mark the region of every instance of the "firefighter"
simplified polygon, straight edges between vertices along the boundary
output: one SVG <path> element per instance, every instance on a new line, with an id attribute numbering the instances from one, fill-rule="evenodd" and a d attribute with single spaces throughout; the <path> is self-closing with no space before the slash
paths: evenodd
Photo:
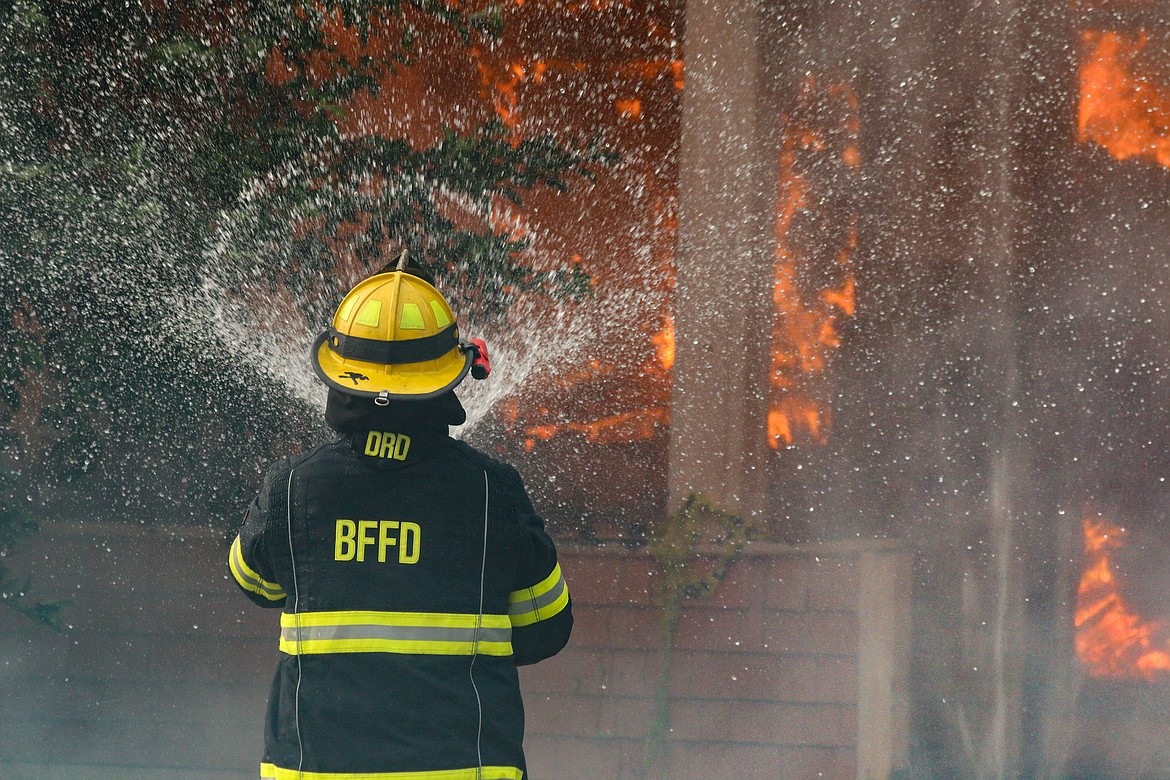
<path id="1" fill-rule="evenodd" d="M 317 338 L 311 350 L 312 368 L 329 389 L 324 419 L 339 437 L 307 453 L 272 465 L 229 551 L 229 570 L 244 593 L 260 606 L 281 608 L 278 666 L 269 696 L 260 777 L 265 780 L 520 780 L 526 777 L 523 737 L 524 715 L 516 667 L 549 658 L 566 646 L 573 622 L 571 602 L 555 549 L 515 470 L 448 436 L 467 416 L 453 390 L 469 372 L 482 377 L 490 369 L 484 344 L 461 341 L 451 307 L 422 270 L 399 263 L 360 283 L 343 298 L 330 327 Z"/>

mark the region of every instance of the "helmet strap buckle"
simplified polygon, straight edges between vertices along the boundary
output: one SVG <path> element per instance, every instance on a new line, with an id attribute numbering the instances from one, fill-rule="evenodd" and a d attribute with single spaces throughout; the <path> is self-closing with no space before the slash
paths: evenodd
<path id="1" fill-rule="evenodd" d="M 386 406 L 389 404 L 390 400 L 388 391 L 383 389 L 379 393 L 377 397 L 374 400 L 375 405 L 380 406 Z"/>

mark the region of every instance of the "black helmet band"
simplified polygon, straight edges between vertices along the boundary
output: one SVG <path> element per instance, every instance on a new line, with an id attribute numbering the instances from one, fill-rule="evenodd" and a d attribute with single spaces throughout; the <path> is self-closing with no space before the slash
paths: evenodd
<path id="1" fill-rule="evenodd" d="M 437 333 L 422 338 L 393 341 L 386 341 L 343 334 L 334 328 L 330 329 L 328 340 L 329 346 L 336 354 L 345 359 L 389 365 L 416 363 L 438 359 L 459 346 L 457 328 L 454 323 Z"/>

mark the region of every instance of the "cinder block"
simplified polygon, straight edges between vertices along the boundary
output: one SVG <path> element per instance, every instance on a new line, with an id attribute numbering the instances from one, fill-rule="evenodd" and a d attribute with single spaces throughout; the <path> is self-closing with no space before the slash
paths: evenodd
<path id="1" fill-rule="evenodd" d="M 858 618 L 856 613 L 845 612 L 811 611 L 807 612 L 769 612 L 759 621 L 760 647 L 756 648 L 768 652 L 795 655 L 844 655 L 853 656 L 858 653 Z"/>
<path id="2" fill-rule="evenodd" d="M 741 745 L 712 742 L 680 742 L 670 745 L 670 768 L 662 767 L 654 777 L 668 777 L 672 780 L 711 780 L 715 778 L 733 778 L 737 780 L 854 780 L 856 776 L 855 762 L 849 750 L 814 748 L 790 748 L 756 745 Z"/>
<path id="3" fill-rule="evenodd" d="M 671 672 L 673 695 L 680 698 L 715 699 L 738 699 L 748 701 L 762 701 L 855 704 L 857 695 L 856 659 L 850 658 L 800 656 L 788 657 L 768 654 L 689 652 L 675 652 Z"/>
<path id="4" fill-rule="evenodd" d="M 576 694 L 561 694 L 557 695 L 526 695 L 524 699 L 527 731 L 533 734 L 576 737 L 597 735 L 598 731 L 599 719 L 601 708 L 601 697 Z"/>
<path id="5" fill-rule="evenodd" d="M 598 736 L 619 737 L 629 739 L 643 739 L 649 732 L 655 716 L 655 701 L 653 696 L 634 698 L 608 695 L 603 699 L 601 711 Z"/>
<path id="6" fill-rule="evenodd" d="M 856 710 L 847 705 L 793 704 L 761 701 L 691 700 L 673 702 L 670 713 L 672 733 L 676 739 L 778 746 L 809 746 L 854 748 L 857 734 Z"/>
<path id="7" fill-rule="evenodd" d="M 625 768 L 635 766 L 641 747 L 641 742 L 569 737 L 554 737 L 535 735 L 525 739 L 525 750 L 528 762 L 529 776 L 546 780 L 626 780 L 637 776 Z"/>
<path id="8" fill-rule="evenodd" d="M 75 628 L 59 634 L 0 609 L 0 739 L 8 762 L 34 767 L 47 760 L 115 765 L 129 757 L 163 755 L 186 772 L 203 765 L 208 777 L 235 769 L 254 774 L 267 687 L 277 660 L 277 612 L 256 609 L 237 592 L 223 565 L 227 547 L 214 540 L 188 541 L 154 537 L 105 541 L 75 535 L 44 542 L 39 549 L 61 565 L 37 558 L 40 598 L 70 596 L 79 602 L 65 617 Z M 858 556 L 845 554 L 818 560 L 798 552 L 743 557 L 709 597 L 684 602 L 666 674 L 675 757 L 671 779 L 855 777 L 858 685 Z M 561 780 L 639 777 L 654 713 L 654 696 L 661 681 L 661 575 L 656 561 L 645 552 L 567 551 L 561 556 L 576 607 L 576 628 L 570 645 L 556 658 L 519 670 L 528 712 L 528 747 L 533 777 Z M 63 580 L 58 573 L 80 566 L 81 580 Z M 223 743 L 227 749 L 205 757 L 206 745 Z M 30 701 L 43 706 L 38 716 L 29 719 Z M 182 730 L 163 726 L 183 721 Z"/>
<path id="9" fill-rule="evenodd" d="M 562 564 L 575 604 L 603 606 L 645 605 L 658 603 L 661 577 L 655 561 L 648 554 L 610 555 L 565 552 L 562 556 Z"/>
<path id="10" fill-rule="evenodd" d="M 603 690 L 612 664 L 609 652 L 590 648 L 581 648 L 571 645 L 554 657 L 536 664 L 520 667 L 518 671 L 523 692 L 527 695 L 558 695 L 578 693 L 594 696 Z"/>
<path id="11" fill-rule="evenodd" d="M 613 599 L 611 603 L 615 605 L 626 604 L 655 605 L 661 604 L 662 575 L 657 563 L 650 556 L 632 555 L 618 559 L 614 565 L 615 579 L 613 583 Z"/>
<path id="12" fill-rule="evenodd" d="M 574 596 L 573 612 L 574 624 L 570 642 L 573 647 L 602 648 L 609 646 L 609 626 L 612 610 L 595 605 L 587 604 L 578 604 Z"/>
<path id="13" fill-rule="evenodd" d="M 857 762 L 855 750 L 843 748 L 792 747 L 783 752 L 782 773 L 776 777 L 794 780 L 854 780 L 857 776 Z"/>
<path id="14" fill-rule="evenodd" d="M 771 559 L 771 576 L 762 604 L 764 608 L 772 610 L 801 611 L 807 608 L 810 571 L 813 562 L 809 558 L 794 556 Z"/>
<path id="15" fill-rule="evenodd" d="M 776 559 L 744 555 L 732 564 L 726 576 L 709 598 L 726 607 L 748 609 L 763 605 L 768 598 L 776 574 L 773 570 L 776 563 Z"/>
<path id="16" fill-rule="evenodd" d="M 613 648 L 626 649 L 655 650 L 660 646 L 662 639 L 662 611 L 655 607 L 643 605 L 614 607 L 609 610 L 609 638 L 608 645 Z"/>
<path id="17" fill-rule="evenodd" d="M 856 556 L 836 558 L 823 558 L 810 564 L 808 584 L 808 608 L 814 610 L 856 611 L 858 603 L 858 593 L 860 574 Z"/>
<path id="18" fill-rule="evenodd" d="M 657 652 L 645 651 L 614 651 L 611 657 L 610 673 L 606 682 L 608 695 L 623 697 L 642 698 L 652 696 L 659 682 L 661 675 L 660 667 L 661 661 Z"/>
<path id="19" fill-rule="evenodd" d="M 669 774 L 661 772 L 654 777 L 668 777 L 672 780 L 706 780 L 733 777 L 737 780 L 777 780 L 788 777 L 783 773 L 784 749 L 771 746 L 749 746 L 707 741 L 681 741 L 671 744 L 669 752 Z"/>
<path id="20" fill-rule="evenodd" d="M 711 650 L 734 653 L 741 651 L 756 651 L 761 648 L 763 636 L 761 623 L 752 612 L 742 609 L 726 608 L 716 605 L 708 605 L 697 602 L 688 602 L 679 618 L 674 638 L 674 646 L 683 649 Z"/>

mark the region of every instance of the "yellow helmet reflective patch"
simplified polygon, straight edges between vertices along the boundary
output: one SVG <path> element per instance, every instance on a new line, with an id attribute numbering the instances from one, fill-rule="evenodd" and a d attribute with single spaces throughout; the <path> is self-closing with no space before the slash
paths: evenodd
<path id="1" fill-rule="evenodd" d="M 430 302 L 430 306 L 435 317 L 437 328 L 441 329 L 452 323 L 452 321 L 439 301 L 432 299 Z"/>
<path id="2" fill-rule="evenodd" d="M 416 303 L 408 302 L 403 303 L 399 324 L 399 328 L 403 330 L 426 330 L 426 325 L 421 310 Z"/>
<path id="3" fill-rule="evenodd" d="M 378 327 L 382 308 L 382 302 L 378 300 L 367 300 L 362 306 L 356 319 L 356 324 L 374 328 Z"/>
<path id="4" fill-rule="evenodd" d="M 349 322 L 351 318 L 353 310 L 357 303 L 357 297 L 346 297 L 337 313 L 337 318 L 342 321 Z"/>

